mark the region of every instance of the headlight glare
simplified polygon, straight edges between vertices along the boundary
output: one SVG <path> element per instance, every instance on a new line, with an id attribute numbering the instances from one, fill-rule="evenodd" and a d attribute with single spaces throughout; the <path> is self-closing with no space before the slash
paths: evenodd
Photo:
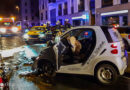
<path id="1" fill-rule="evenodd" d="M 26 33 L 23 37 L 26 39 L 30 38 L 29 37 Z"/>
<path id="2" fill-rule="evenodd" d="M 0 32 L 5 33 L 6 33 L 6 28 L 0 28 Z"/>
<path id="3" fill-rule="evenodd" d="M 13 27 L 12 30 L 13 32 L 17 32 L 18 30 L 18 28 L 17 27 Z"/>
<path id="4" fill-rule="evenodd" d="M 40 38 L 44 38 L 45 36 L 45 34 L 40 34 L 39 36 Z"/>

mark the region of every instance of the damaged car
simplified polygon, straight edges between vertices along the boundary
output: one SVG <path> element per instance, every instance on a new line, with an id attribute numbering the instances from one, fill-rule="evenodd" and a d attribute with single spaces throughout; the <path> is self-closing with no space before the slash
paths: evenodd
<path id="1" fill-rule="evenodd" d="M 53 76 L 57 73 L 75 74 L 86 75 L 90 75 L 96 77 L 96 78 L 101 84 L 108 85 L 114 84 L 117 80 L 119 75 L 123 75 L 125 70 L 127 67 L 127 54 L 125 49 L 124 48 L 124 44 L 122 39 L 120 35 L 116 29 L 110 27 L 104 26 L 79 26 L 81 27 L 76 27 L 72 28 L 64 33 L 61 37 L 55 37 L 58 39 L 54 42 L 55 41 L 50 42 L 50 46 L 43 50 L 42 51 L 38 57 L 34 58 L 33 57 L 34 62 L 32 67 L 33 69 L 38 71 L 38 72 L 48 76 Z"/>

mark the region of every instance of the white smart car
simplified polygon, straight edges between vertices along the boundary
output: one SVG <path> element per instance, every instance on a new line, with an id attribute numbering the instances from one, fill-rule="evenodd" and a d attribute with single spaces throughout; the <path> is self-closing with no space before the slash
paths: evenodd
<path id="1" fill-rule="evenodd" d="M 120 35 L 116 29 L 107 27 L 105 26 L 79 26 L 81 27 L 76 27 L 71 29 L 66 32 L 60 37 L 58 39 L 56 43 L 52 43 L 51 46 L 42 51 L 38 57 L 34 59 L 33 69 L 35 69 L 44 74 L 50 76 L 54 75 L 56 71 L 56 73 L 61 73 L 89 75 L 95 76 L 100 83 L 107 85 L 115 83 L 115 82 L 117 79 L 118 75 L 123 75 L 125 70 L 127 67 L 127 60 L 126 56 L 127 54 L 124 49 L 124 44 Z M 80 42 L 82 46 L 80 53 L 78 55 L 74 55 L 71 49 L 72 46 L 71 46 L 69 42 L 68 44 L 67 37 L 71 37 L 69 36 L 74 36 Z"/>

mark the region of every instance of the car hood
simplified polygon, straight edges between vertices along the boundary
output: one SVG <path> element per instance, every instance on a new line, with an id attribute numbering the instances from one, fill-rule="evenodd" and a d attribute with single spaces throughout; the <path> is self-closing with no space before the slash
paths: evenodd
<path id="1" fill-rule="evenodd" d="M 30 31 L 26 34 L 31 35 L 38 35 L 44 32 L 42 31 Z"/>

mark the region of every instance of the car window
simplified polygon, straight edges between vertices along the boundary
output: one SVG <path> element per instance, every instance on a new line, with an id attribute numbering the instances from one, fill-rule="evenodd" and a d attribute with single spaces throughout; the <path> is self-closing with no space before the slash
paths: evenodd
<path id="1" fill-rule="evenodd" d="M 77 29 L 73 29 L 75 30 L 72 30 L 68 32 L 64 35 L 60 38 L 66 38 L 70 36 L 76 36 L 79 32 L 79 30 Z"/>
<path id="2" fill-rule="evenodd" d="M 122 40 L 122 39 L 118 31 L 116 30 L 118 29 L 110 28 L 108 30 L 112 38 L 113 42 L 117 42 Z"/>
<path id="3" fill-rule="evenodd" d="M 84 30 L 86 31 L 83 31 L 79 34 L 78 39 L 79 40 L 87 39 L 92 38 L 93 31 L 89 30 Z"/>

